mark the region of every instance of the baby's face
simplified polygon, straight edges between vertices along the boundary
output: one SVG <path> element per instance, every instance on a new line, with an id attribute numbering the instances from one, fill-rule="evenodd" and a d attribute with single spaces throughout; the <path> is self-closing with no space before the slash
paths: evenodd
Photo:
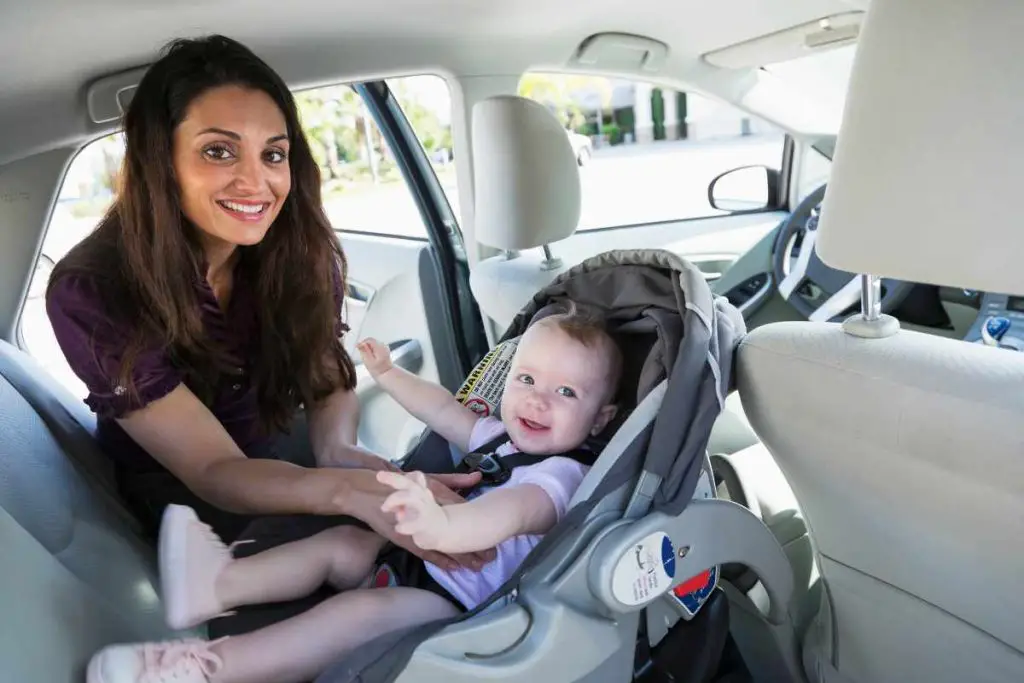
<path id="1" fill-rule="evenodd" d="M 514 444 L 523 452 L 539 455 L 567 452 L 582 445 L 588 435 L 597 435 L 614 415 L 615 407 L 609 404 L 609 359 L 600 348 L 592 348 L 574 340 L 555 325 L 538 325 L 530 328 L 520 341 L 506 383 L 501 403 L 502 420 Z"/>

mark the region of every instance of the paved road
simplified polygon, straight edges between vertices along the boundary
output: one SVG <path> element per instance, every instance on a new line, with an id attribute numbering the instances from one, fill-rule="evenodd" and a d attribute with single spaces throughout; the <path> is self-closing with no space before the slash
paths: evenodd
<path id="1" fill-rule="evenodd" d="M 720 141 L 672 142 L 616 147 L 596 150 L 590 162 L 580 170 L 583 202 L 580 229 L 655 222 L 719 214 L 707 202 L 707 186 L 720 173 L 739 166 L 762 164 L 778 168 L 781 162 L 782 137 L 753 137 Z M 426 236 L 420 217 L 406 188 L 395 183 L 343 196 L 324 204 L 330 219 L 337 229 L 373 232 L 409 237 Z M 85 395 L 85 389 L 67 367 L 55 342 L 40 297 L 29 300 L 22 318 L 22 332 L 27 348 L 78 395 Z M 44 253 L 57 260 L 87 234 L 95 224 L 96 218 L 76 219 L 71 215 L 69 206 L 58 205 L 44 245 Z M 443 175 L 450 201 L 457 212 L 458 196 L 451 173 Z"/>

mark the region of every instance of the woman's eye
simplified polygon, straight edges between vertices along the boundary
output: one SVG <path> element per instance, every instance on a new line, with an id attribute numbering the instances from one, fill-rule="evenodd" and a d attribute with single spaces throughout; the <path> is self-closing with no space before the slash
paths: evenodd
<path id="1" fill-rule="evenodd" d="M 520 374 L 517 379 L 522 383 L 530 385 L 534 383 L 532 376 L 525 374 Z"/>
<path id="2" fill-rule="evenodd" d="M 229 159 L 232 157 L 232 153 L 227 147 L 218 145 L 208 147 L 203 150 L 203 154 L 207 157 L 213 160 L 220 161 Z"/>
<path id="3" fill-rule="evenodd" d="M 265 153 L 265 159 L 270 163 L 275 164 L 279 164 L 284 162 L 287 158 L 286 153 L 280 150 L 270 150 Z"/>
<path id="4" fill-rule="evenodd" d="M 574 398 L 577 396 L 574 390 L 568 387 L 562 386 L 556 390 L 558 394 L 564 397 L 570 398 Z"/>

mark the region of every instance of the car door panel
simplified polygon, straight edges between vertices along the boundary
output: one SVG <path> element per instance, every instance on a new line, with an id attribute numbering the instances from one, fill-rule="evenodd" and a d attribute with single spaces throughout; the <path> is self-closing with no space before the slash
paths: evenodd
<path id="1" fill-rule="evenodd" d="M 437 382 L 439 377 L 426 302 L 431 298 L 423 289 L 431 285 L 421 274 L 422 254 L 430 248 L 426 241 L 364 234 L 338 232 L 339 240 L 346 254 L 349 284 L 345 316 L 351 330 L 346 336 L 345 347 L 358 363 L 359 357 L 355 347 L 359 340 L 372 337 L 390 346 L 394 363 L 427 380 Z M 418 436 L 424 426 L 377 386 L 365 368 L 357 367 L 357 387 L 361 413 L 359 437 L 362 446 L 388 458 L 401 455 Z"/>

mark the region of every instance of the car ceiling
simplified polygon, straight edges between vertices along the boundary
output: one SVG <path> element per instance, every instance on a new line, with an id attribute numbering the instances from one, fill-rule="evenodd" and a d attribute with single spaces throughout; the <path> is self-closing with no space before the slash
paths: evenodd
<path id="1" fill-rule="evenodd" d="M 360 3 L 311 0 L 0 0 L 0 162 L 92 135 L 85 112 L 84 89 L 93 79 L 150 63 L 161 46 L 174 37 L 222 33 L 246 43 L 271 64 L 293 86 L 430 70 L 457 76 L 518 75 L 530 68 L 563 68 L 583 39 L 598 32 L 627 32 L 656 39 L 670 45 L 669 59 L 655 79 L 730 99 L 730 80 L 742 75 L 713 68 L 699 59 L 703 53 L 828 15 L 866 7 L 866 0 L 721 0 L 714 4 L 701 0 L 521 0 L 498 2 L 483 0 L 376 0 Z"/>

